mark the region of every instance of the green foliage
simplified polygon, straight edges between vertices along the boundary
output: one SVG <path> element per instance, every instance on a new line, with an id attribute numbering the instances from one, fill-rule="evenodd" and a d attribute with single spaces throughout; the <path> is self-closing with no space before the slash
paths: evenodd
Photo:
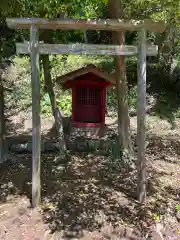
<path id="1" fill-rule="evenodd" d="M 180 204 L 179 204 L 177 205 L 176 206 L 176 211 L 180 212 Z"/>
<path id="2" fill-rule="evenodd" d="M 178 20 L 178 19 L 180 16 L 179 8 L 180 6 L 180 2 L 177 0 L 164 1 L 160 0 L 140 0 L 134 1 L 136 0 L 131 0 L 128 2 L 131 2 L 131 8 L 136 15 L 136 17 L 138 12 L 140 13 L 139 17 L 147 17 L 151 18 L 155 20 L 164 20 L 168 22 L 170 20 Z"/>
<path id="3" fill-rule="evenodd" d="M 42 97 L 41 102 L 41 113 L 45 115 L 46 116 L 50 116 L 52 115 L 51 104 L 49 96 L 46 92 Z"/>
<path id="4" fill-rule="evenodd" d="M 59 75 L 63 75 L 71 71 L 75 70 L 84 66 L 88 64 L 93 64 L 102 67 L 103 69 L 105 65 L 106 66 L 108 67 L 111 62 L 112 58 L 104 56 L 94 56 L 76 55 L 72 55 L 68 54 L 70 55 L 62 55 L 52 56 L 50 57 L 52 69 L 52 74 L 53 78 L 54 78 Z M 104 64 L 105 62 L 106 64 L 106 65 Z"/>
<path id="5" fill-rule="evenodd" d="M 21 16 L 20 14 L 22 10 L 23 5 L 21 4 L 24 3 L 20 0 L 1 0 L 0 9 L 0 18 L 3 17 L 1 18 L 6 18 L 8 16 L 17 16 L 18 13 L 20 17 Z"/>
<path id="6" fill-rule="evenodd" d="M 62 93 L 58 96 L 57 97 L 57 103 L 58 107 L 62 110 L 65 115 L 71 115 L 72 107 L 72 97 L 70 93 L 66 93 L 60 92 Z M 52 115 L 51 104 L 50 99 L 48 93 L 46 93 L 42 96 L 41 103 L 41 113 L 47 117 Z"/>
<path id="7" fill-rule="evenodd" d="M 153 219 L 156 223 L 157 222 L 161 219 L 160 218 L 159 214 L 155 213 L 154 215 L 153 213 Z"/>
<path id="8" fill-rule="evenodd" d="M 31 83 L 29 58 L 25 57 L 21 58 L 17 57 L 15 58 L 14 59 L 14 67 L 12 67 L 11 71 L 7 73 L 6 80 L 6 86 L 13 88 L 13 92 L 8 92 L 5 96 L 6 103 L 6 107 L 11 108 L 19 108 L 19 109 L 24 111 L 28 111 L 31 106 Z"/>
<path id="9" fill-rule="evenodd" d="M 60 97 L 57 97 L 57 103 L 59 108 L 63 111 L 65 115 L 71 115 L 72 111 L 72 98 L 71 93 L 68 94 L 64 93 L 66 94 L 61 94 Z"/>
<path id="10" fill-rule="evenodd" d="M 128 104 L 130 109 L 136 109 L 137 107 L 137 86 L 133 86 L 135 87 L 131 87 L 128 92 Z"/>
<path id="11" fill-rule="evenodd" d="M 107 95 L 107 100 L 108 110 L 114 111 L 117 110 L 117 102 L 116 93 L 116 89 L 117 88 L 113 87 L 109 89 L 108 88 Z"/>
<path id="12" fill-rule="evenodd" d="M 74 18 L 94 18 L 107 17 L 107 0 L 103 0 L 99 1 L 95 0 L 87 0 L 83 1 L 77 0 L 69 1 L 71 0 L 29 0 L 31 1 L 23 0 L 2 0 L 0 8 L 0 15 L 2 19 L 12 16 L 18 16 L 31 17 L 29 16 L 51 18 L 62 17 L 63 13 L 67 16 Z M 157 20 L 165 20 L 171 22 L 171 18 L 178 20 L 179 13 L 178 11 L 180 2 L 176 0 L 169 1 L 151 0 L 146 1 L 142 0 L 129 0 L 125 1 L 122 1 L 122 7 L 124 11 L 124 16 L 127 18 L 151 18 Z M 114 73 L 114 64 L 112 58 L 108 56 L 98 57 L 100 56 L 86 56 L 61 55 L 57 56 L 51 56 L 52 74 L 53 78 L 60 74 L 61 75 L 90 63 L 100 66 L 112 73 Z M 126 62 L 128 71 L 127 72 L 127 76 L 130 87 L 128 93 L 128 101 L 130 108 L 135 109 L 137 103 L 136 86 L 132 83 L 137 81 L 137 67 L 135 58 L 128 58 Z M 23 69 L 19 72 L 19 79 L 25 79 L 21 84 L 22 91 L 20 100 L 19 94 L 21 90 L 17 88 L 17 95 L 13 97 L 17 102 L 21 101 L 24 109 L 30 102 L 30 86 L 29 63 L 24 67 L 25 73 Z M 79 41 L 83 41 L 83 31 L 53 31 L 51 39 L 58 43 L 66 42 L 70 41 L 74 42 Z M 66 114 L 70 114 L 71 110 L 71 96 L 69 92 L 65 93 L 61 92 L 57 97 L 58 105 Z M 117 111 L 116 90 L 112 88 L 108 90 L 107 97 L 108 109 L 115 112 Z M 51 109 L 50 102 L 46 94 L 42 93 L 42 101 L 41 105 L 42 113 L 47 115 L 51 114 Z M 161 95 L 159 98 L 160 105 L 155 109 L 159 112 L 162 112 L 165 107 L 170 113 L 171 106 L 163 102 L 163 98 Z M 10 55 L 6 49 L 4 38 L 3 37 L 0 46 L 4 55 L 8 56 Z M 16 31 L 16 35 L 29 40 L 29 36 L 24 32 L 20 32 Z M 11 49 L 14 43 L 9 40 L 7 41 L 9 49 Z M 136 35 L 130 35 L 130 42 L 136 39 Z M 157 77 L 159 81 L 166 81 L 163 77 L 156 76 L 155 81 Z M 92 36 L 91 41 L 96 42 L 96 37 Z M 104 39 L 100 36 L 99 40 L 101 44 Z M 148 77 L 152 78 L 151 73 L 148 73 Z M 175 24 L 178 25 L 177 20 Z M 175 114 L 178 115 L 179 111 Z"/>
<path id="13" fill-rule="evenodd" d="M 57 104 L 59 108 L 63 111 L 65 115 L 70 115 L 72 110 L 72 98 L 71 93 L 65 93 L 61 92 L 61 94 L 57 96 Z M 41 103 L 41 113 L 47 117 L 52 115 L 51 104 L 51 102 L 48 93 L 46 93 L 42 96 Z"/>

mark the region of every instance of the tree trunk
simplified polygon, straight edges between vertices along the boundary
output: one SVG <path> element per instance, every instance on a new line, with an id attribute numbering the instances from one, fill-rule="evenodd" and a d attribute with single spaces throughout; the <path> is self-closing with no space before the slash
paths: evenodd
<path id="1" fill-rule="evenodd" d="M 87 31 L 83 31 L 84 39 L 85 43 L 88 44 L 88 38 Z"/>
<path id="2" fill-rule="evenodd" d="M 124 152 L 131 155 L 133 151 L 132 148 L 131 138 L 130 133 L 130 121 L 128 112 L 127 91 L 127 83 L 126 74 L 125 57 L 123 56 L 117 56 L 115 57 L 116 67 L 116 87 L 117 91 L 118 111 L 118 124 L 119 140 L 123 148 Z M 110 0 L 108 1 L 108 5 L 109 17 L 112 18 L 121 18 L 122 14 L 121 5 L 119 0 Z M 114 44 L 121 45 L 125 43 L 125 33 L 123 32 L 113 32 L 112 34 L 113 42 Z"/>
<path id="3" fill-rule="evenodd" d="M 54 92 L 52 80 L 51 76 L 50 65 L 49 56 L 47 55 L 43 55 L 45 56 L 41 56 L 43 66 L 44 76 L 44 84 L 49 95 L 49 96 L 51 103 L 52 109 L 52 113 L 54 117 L 55 122 L 55 126 L 58 136 L 59 140 L 59 144 L 60 154 L 61 154 L 66 150 L 66 146 L 64 138 L 63 125 L 63 118 L 62 114 L 57 105 L 56 101 L 56 97 Z"/>
<path id="4" fill-rule="evenodd" d="M 5 154 L 5 141 L 4 136 L 5 132 L 4 115 L 4 91 L 1 81 L 0 82 L 0 163 L 3 163 L 4 162 Z"/>

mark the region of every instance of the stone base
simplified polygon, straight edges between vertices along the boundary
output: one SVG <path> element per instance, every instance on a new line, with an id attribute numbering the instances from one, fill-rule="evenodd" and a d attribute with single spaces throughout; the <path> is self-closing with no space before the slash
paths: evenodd
<path id="1" fill-rule="evenodd" d="M 69 137 L 80 137 L 80 136 L 88 138 L 101 138 L 105 136 L 107 132 L 107 128 L 106 126 L 92 127 L 76 127 L 72 126 L 72 122 L 70 117 L 67 117 L 63 119 L 63 126 L 65 135 L 67 135 Z"/>
<path id="2" fill-rule="evenodd" d="M 79 136 L 90 138 L 101 138 L 105 136 L 106 134 L 106 126 L 94 127 L 82 127 L 80 128 L 74 127 L 72 125 L 70 135 L 73 137 L 77 137 L 77 136 L 81 137 Z"/>

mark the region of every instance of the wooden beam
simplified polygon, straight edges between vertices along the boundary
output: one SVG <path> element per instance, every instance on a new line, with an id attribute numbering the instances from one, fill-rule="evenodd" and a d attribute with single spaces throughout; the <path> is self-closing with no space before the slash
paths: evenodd
<path id="1" fill-rule="evenodd" d="M 33 125 L 32 134 L 32 206 L 35 207 L 39 205 L 40 204 L 41 196 L 40 169 L 40 164 L 41 158 L 40 160 L 41 148 L 41 134 L 40 113 L 40 89 L 39 68 L 39 60 L 38 39 L 38 30 L 36 26 L 32 25 L 30 29 L 30 36 L 31 58 L 31 69 L 32 97 L 32 127 Z"/>
<path id="2" fill-rule="evenodd" d="M 40 43 L 39 46 L 39 53 L 44 55 L 49 54 L 49 55 L 58 54 L 64 54 L 85 55 L 124 55 L 128 56 L 137 55 L 138 53 L 138 48 L 137 46 L 127 45 L 117 46 L 119 45 L 108 45 L 88 44 L 48 44 Z M 27 41 L 26 43 L 16 43 L 16 50 L 17 54 L 30 54 L 31 50 L 30 45 Z M 158 53 L 158 46 L 153 46 L 149 45 L 151 46 L 147 46 L 147 55 L 150 56 L 156 56 Z"/>
<path id="3" fill-rule="evenodd" d="M 31 27 L 31 25 L 36 25 L 38 28 L 43 29 L 55 29 L 78 30 L 94 30 L 117 31 L 138 31 L 142 29 L 145 29 L 149 31 L 156 32 L 161 32 L 165 31 L 166 27 L 167 27 L 165 23 L 161 21 L 162 22 L 158 22 L 150 20 L 135 20 L 113 19 L 68 19 L 70 18 L 62 19 L 54 19 L 30 18 L 7 18 L 7 23 L 8 27 L 12 28 L 16 28 L 27 29 Z"/>
<path id="4" fill-rule="evenodd" d="M 137 137 L 138 155 L 137 166 L 138 174 L 137 193 L 139 202 L 142 203 L 145 201 L 146 197 L 146 163 L 145 152 L 146 130 L 145 118 L 146 116 L 146 30 L 142 30 L 139 35 L 139 56 L 138 77 L 138 96 L 137 117 Z"/>

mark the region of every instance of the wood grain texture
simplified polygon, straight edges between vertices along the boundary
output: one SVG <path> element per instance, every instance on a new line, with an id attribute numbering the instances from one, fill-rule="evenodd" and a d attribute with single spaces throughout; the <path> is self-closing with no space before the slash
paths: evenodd
<path id="1" fill-rule="evenodd" d="M 68 19 L 70 18 L 62 19 L 57 19 L 51 20 L 53 19 L 31 18 L 7 18 L 7 23 L 8 27 L 13 28 L 18 28 L 27 29 L 31 27 L 31 25 L 36 25 L 38 28 L 43 29 L 65 29 L 78 30 L 76 29 L 85 30 L 89 30 L 122 31 L 138 31 L 142 29 L 145 29 L 154 32 L 161 32 L 165 31 L 166 27 L 166 23 L 162 22 L 158 22 L 147 19 L 148 20 L 135 20 L 113 19 L 89 19 L 85 20 L 81 19 Z"/>
<path id="2" fill-rule="evenodd" d="M 63 54 L 84 55 L 110 55 L 115 56 L 113 55 L 126 56 L 130 56 L 137 55 L 138 53 L 138 48 L 137 46 L 129 45 L 109 45 L 89 44 L 49 44 L 39 43 L 39 53 L 43 55 Z M 26 43 L 16 43 L 16 50 L 17 54 L 30 54 L 30 45 L 27 41 Z M 146 49 L 148 57 L 149 56 L 156 56 L 158 53 L 158 46 L 148 46 L 147 44 Z"/>
<path id="3" fill-rule="evenodd" d="M 39 68 L 39 60 L 38 39 L 38 29 L 33 24 L 30 29 L 30 46 L 31 52 L 30 57 L 31 55 L 31 72 L 32 94 L 32 127 L 33 125 L 32 132 L 32 206 L 35 207 L 39 205 L 40 204 L 41 196 L 41 185 L 40 181 L 41 149 L 41 133 L 40 112 L 40 89 Z"/>
<path id="4" fill-rule="evenodd" d="M 139 53 L 138 74 L 138 96 L 137 117 L 137 136 L 138 154 L 137 167 L 138 171 L 138 175 L 137 196 L 140 203 L 144 202 L 146 198 L 146 163 L 145 152 L 146 130 L 146 122 L 145 124 L 146 118 L 146 44 L 146 31 L 142 30 L 139 35 Z"/>
<path id="5" fill-rule="evenodd" d="M 1 80 L 1 75 L 0 78 L 0 163 L 3 163 L 5 156 L 5 127 L 4 110 L 4 91 Z"/>

